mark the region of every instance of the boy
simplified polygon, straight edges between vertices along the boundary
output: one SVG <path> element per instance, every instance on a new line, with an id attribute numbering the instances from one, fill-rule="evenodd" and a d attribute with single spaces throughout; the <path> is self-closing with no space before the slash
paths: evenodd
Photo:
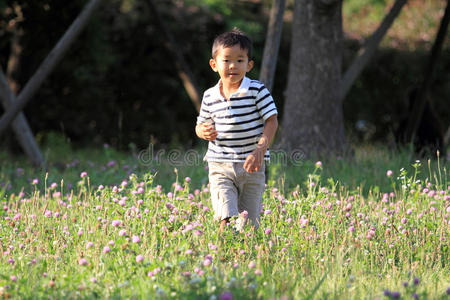
<path id="1" fill-rule="evenodd" d="M 197 120 L 196 131 L 197 136 L 209 141 L 208 150 L 204 159 L 208 162 L 211 197 L 215 219 L 220 220 L 220 233 L 232 216 L 239 216 L 237 229 L 241 231 L 248 218 L 252 221 L 253 226 L 259 228 L 259 216 L 265 184 L 265 162 L 270 158 L 268 148 L 278 127 L 277 116 L 277 109 L 270 93 L 260 81 L 251 80 L 245 76 L 253 67 L 251 40 L 243 32 L 236 28 L 232 31 L 221 34 L 214 41 L 212 49 L 212 58 L 209 63 L 212 69 L 219 74 L 220 78 L 219 82 L 204 93 L 200 113 Z"/>

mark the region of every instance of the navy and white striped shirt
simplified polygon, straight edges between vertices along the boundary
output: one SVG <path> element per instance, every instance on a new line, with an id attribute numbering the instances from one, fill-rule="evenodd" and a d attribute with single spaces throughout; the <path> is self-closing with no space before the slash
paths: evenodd
<path id="1" fill-rule="evenodd" d="M 272 115 L 277 114 L 277 110 L 271 94 L 261 82 L 244 77 L 238 90 L 230 96 L 229 102 L 221 95 L 220 88 L 220 82 L 213 87 L 209 89 L 204 93 L 200 113 L 197 119 L 197 124 L 207 122 L 214 123 L 215 128 L 218 132 L 218 136 L 214 141 L 210 141 L 208 145 L 208 150 L 203 160 L 211 161 L 232 162 L 240 162 L 245 161 L 246 157 L 255 149 L 260 138 L 264 130 L 265 121 Z M 269 149 L 265 154 L 265 161 L 270 159 Z"/>

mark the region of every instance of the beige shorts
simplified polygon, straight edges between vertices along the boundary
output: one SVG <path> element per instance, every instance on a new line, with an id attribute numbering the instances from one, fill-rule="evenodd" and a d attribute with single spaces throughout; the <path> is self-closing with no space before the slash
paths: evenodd
<path id="1" fill-rule="evenodd" d="M 212 204 L 215 220 L 222 220 L 234 216 L 239 216 L 238 221 L 240 228 L 244 226 L 248 219 L 252 221 L 253 225 L 257 228 L 259 227 L 259 218 L 262 202 L 263 195 L 265 188 L 265 165 L 264 161 L 258 172 L 248 173 L 243 167 L 244 162 L 208 162 L 209 170 L 209 178 Z M 241 214 L 245 211 L 248 211 L 248 217 L 244 217 L 245 213 Z"/>

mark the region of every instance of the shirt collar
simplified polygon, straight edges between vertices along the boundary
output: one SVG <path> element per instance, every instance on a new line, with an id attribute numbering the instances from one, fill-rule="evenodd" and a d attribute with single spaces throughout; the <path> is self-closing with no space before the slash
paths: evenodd
<path id="1" fill-rule="evenodd" d="M 250 84 L 251 80 L 248 77 L 244 76 L 244 77 L 239 88 L 238 89 L 234 94 L 242 95 L 247 93 L 250 86 Z M 220 91 L 221 80 L 219 79 L 218 83 L 214 86 L 214 93 L 216 97 L 218 97 L 222 98 Z"/>
<path id="2" fill-rule="evenodd" d="M 244 77 L 239 88 L 236 93 L 240 94 L 245 93 L 247 93 L 250 86 L 250 79 L 245 76 Z"/>

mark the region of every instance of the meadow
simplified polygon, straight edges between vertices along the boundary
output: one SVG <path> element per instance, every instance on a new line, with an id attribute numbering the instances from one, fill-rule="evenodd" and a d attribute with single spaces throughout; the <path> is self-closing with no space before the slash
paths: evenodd
<path id="1" fill-rule="evenodd" d="M 448 179 L 448 162 L 417 158 L 406 149 L 396 153 L 380 147 L 359 147 L 352 158 L 336 158 L 325 161 L 303 160 L 294 164 L 277 161 L 270 165 L 268 182 L 264 197 L 260 228 L 256 231 L 249 227 L 243 232 L 235 232 L 234 219 L 222 235 L 218 235 L 218 224 L 213 220 L 205 164 L 197 161 L 194 165 L 161 157 L 145 160 L 137 153 L 120 153 L 108 147 L 102 149 L 74 150 L 62 143 L 47 150 L 46 155 L 49 166 L 47 170 L 36 170 L 27 164 L 25 158 L 1 153 L 0 180 L 0 297 L 27 299 L 93 298 L 126 299 L 420 299 L 448 299 L 450 294 L 449 242 L 450 216 L 450 183 Z"/>

